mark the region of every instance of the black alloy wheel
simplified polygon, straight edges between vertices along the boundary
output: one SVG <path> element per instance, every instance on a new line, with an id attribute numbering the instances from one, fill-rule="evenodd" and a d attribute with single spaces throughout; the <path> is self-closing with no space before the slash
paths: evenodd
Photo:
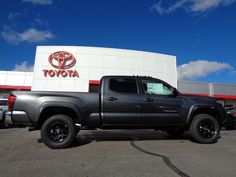
<path id="1" fill-rule="evenodd" d="M 68 136 L 69 130 L 67 124 L 61 121 L 59 121 L 54 123 L 49 127 L 48 131 L 49 137 L 51 140 L 51 141 L 56 142 L 63 142 L 66 138 Z"/>
<path id="2" fill-rule="evenodd" d="M 53 149 L 59 149 L 69 147 L 72 142 L 78 131 L 76 130 L 75 123 L 72 119 L 72 118 L 66 115 L 61 114 L 57 114 L 50 117 L 45 121 L 41 128 L 41 137 L 43 142 L 49 147 Z"/>
<path id="3" fill-rule="evenodd" d="M 208 114 L 197 114 L 193 119 L 190 128 L 190 133 L 194 141 L 198 142 L 199 143 L 203 143 L 207 144 L 210 143 L 214 143 L 218 140 L 220 132 L 220 127 L 218 122 L 217 119 L 212 116 Z"/>
<path id="4" fill-rule="evenodd" d="M 216 126 L 215 125 L 213 121 L 209 119 L 205 119 L 207 120 L 201 120 L 203 121 L 199 122 L 198 129 L 200 135 L 204 138 L 210 138 L 214 136 L 216 134 L 217 134 Z"/>

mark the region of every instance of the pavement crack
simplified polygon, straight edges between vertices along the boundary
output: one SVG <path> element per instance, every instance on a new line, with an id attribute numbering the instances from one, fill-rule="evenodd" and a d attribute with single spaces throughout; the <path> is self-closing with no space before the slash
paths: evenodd
<path id="1" fill-rule="evenodd" d="M 136 145 L 134 140 L 131 140 L 130 143 L 130 145 L 139 151 L 146 154 L 158 157 L 160 157 L 167 166 L 168 167 L 177 174 L 181 177 L 191 177 L 182 171 L 172 163 L 168 156 L 164 155 L 151 152 L 148 151 L 142 148 L 137 145 Z"/>

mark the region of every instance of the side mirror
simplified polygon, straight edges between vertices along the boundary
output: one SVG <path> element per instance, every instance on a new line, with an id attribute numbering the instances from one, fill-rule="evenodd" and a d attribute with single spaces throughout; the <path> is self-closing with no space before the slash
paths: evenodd
<path id="1" fill-rule="evenodd" d="M 179 95 L 179 93 L 176 88 L 173 88 L 172 90 L 172 94 L 174 97 Z"/>

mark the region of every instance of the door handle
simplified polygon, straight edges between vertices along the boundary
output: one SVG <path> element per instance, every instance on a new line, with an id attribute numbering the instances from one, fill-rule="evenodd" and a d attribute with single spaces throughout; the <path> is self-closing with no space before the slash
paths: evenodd
<path id="1" fill-rule="evenodd" d="M 111 101 L 115 101 L 119 99 L 115 97 L 110 97 L 105 100 Z"/>
<path id="2" fill-rule="evenodd" d="M 155 100 L 151 98 L 145 98 L 144 101 L 147 102 L 153 102 Z"/>

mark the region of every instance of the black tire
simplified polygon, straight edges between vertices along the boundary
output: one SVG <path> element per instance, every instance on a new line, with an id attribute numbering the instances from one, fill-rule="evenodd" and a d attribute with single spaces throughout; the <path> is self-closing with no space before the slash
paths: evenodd
<path id="1" fill-rule="evenodd" d="M 41 128 L 41 137 L 44 144 L 53 149 L 59 149 L 69 147 L 72 142 L 74 139 L 76 135 L 76 129 L 74 121 L 68 116 L 67 115 L 60 114 L 52 116 L 45 121 Z"/>
<path id="2" fill-rule="evenodd" d="M 220 127 L 218 122 L 215 118 L 210 115 L 206 114 L 199 114 L 194 117 L 190 127 L 190 133 L 195 142 L 206 144 L 213 143 L 217 142 L 220 132 Z"/>
<path id="3" fill-rule="evenodd" d="M 185 130 L 183 129 L 178 129 L 174 130 L 166 130 L 167 133 L 172 137 L 179 137 L 185 133 Z"/>

